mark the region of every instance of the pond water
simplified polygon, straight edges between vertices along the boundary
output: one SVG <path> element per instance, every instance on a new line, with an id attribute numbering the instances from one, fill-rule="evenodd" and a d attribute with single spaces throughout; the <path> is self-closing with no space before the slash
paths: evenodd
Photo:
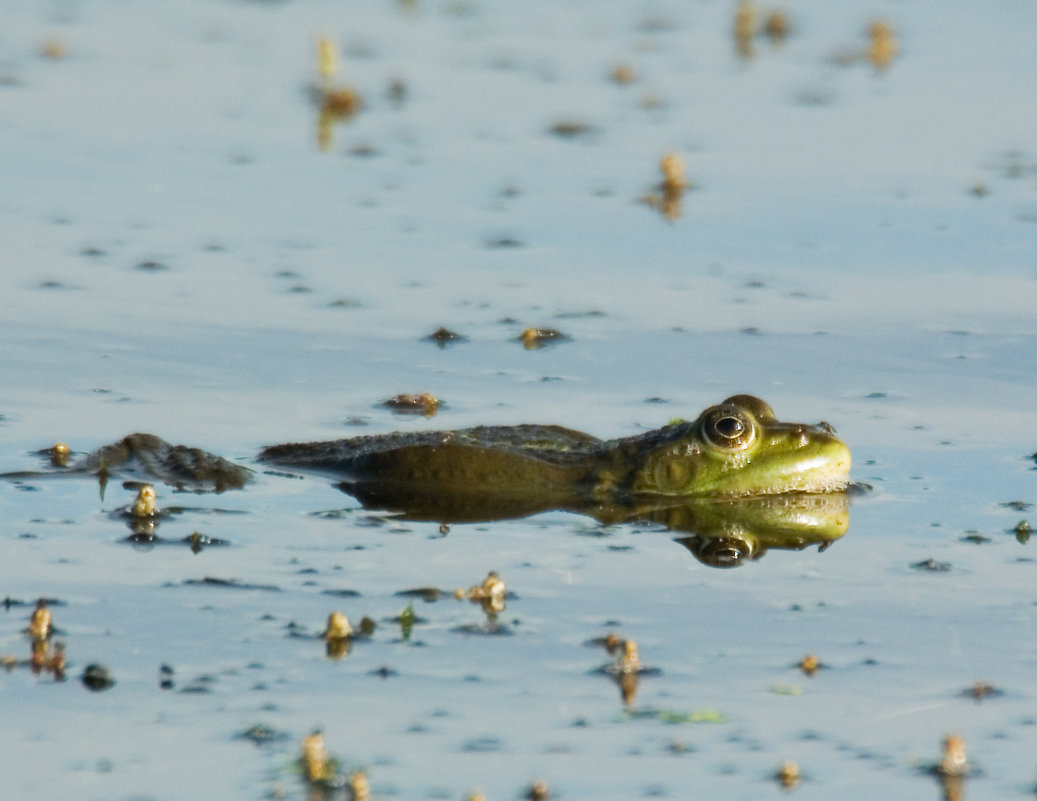
<path id="1" fill-rule="evenodd" d="M 296 765 L 303 739 L 317 727 L 344 774 L 363 769 L 375 798 L 518 798 L 540 779 L 559 798 L 703 797 L 750 800 L 785 794 L 773 775 L 788 760 L 803 771 L 796 798 L 1032 797 L 1037 774 L 1035 557 L 1015 525 L 1034 514 L 1037 440 L 1037 108 L 1034 4 L 1013 0 L 932 9 L 919 2 L 789 3 L 790 35 L 736 47 L 734 2 L 322 2 L 10 2 L 0 29 L 0 138 L 6 157 L 0 205 L 0 375 L 0 471 L 38 470 L 38 451 L 60 440 L 82 453 L 138 430 L 210 450 L 258 471 L 244 491 L 196 495 L 158 486 L 161 543 L 131 545 L 119 509 L 133 502 L 134 490 L 85 478 L 24 478 L 0 483 L 0 655 L 28 659 L 27 627 L 36 599 L 46 597 L 69 662 L 64 683 L 19 664 L 0 674 L 0 780 L 9 798 L 129 799 L 311 797 Z M 852 502 L 849 531 L 824 550 L 773 550 L 732 570 L 710 568 L 653 522 L 606 525 L 568 511 L 449 527 L 367 510 L 323 476 L 280 476 L 253 461 L 262 445 L 369 433 L 529 422 L 558 423 L 608 438 L 645 431 L 742 391 L 764 396 L 782 420 L 830 421 L 854 451 L 854 478 L 874 488 Z M 648 666 L 631 701 L 599 667 L 613 658 L 587 642 L 611 632 L 636 641 Z M 344 658 L 329 658 L 319 636 L 332 610 L 378 623 Z M 964 736 L 973 768 L 963 787 L 946 789 L 928 773 L 950 732 Z M 512 592 L 497 622 L 449 593 L 478 584 L 495 569 Z M 397 415 L 379 404 L 395 394 L 427 392 L 443 400 L 435 417 Z M 690 187 L 662 212 L 660 158 L 681 155 Z M 897 53 L 883 70 L 868 62 L 869 24 L 881 18 L 894 29 Z M 321 114 L 322 91 L 346 86 L 364 96 L 354 116 Z M 399 592 L 432 585 L 448 592 L 436 602 L 413 600 L 417 620 L 406 638 L 396 617 L 413 601 Z M 567 339 L 528 351 L 517 338 L 527 326 L 558 328 Z M 317 37 L 337 44 L 342 67 L 320 84 Z M 90 693 L 78 678 L 92 662 L 110 669 L 115 685 Z M 443 325 L 467 338 L 442 348 L 424 338 Z M 196 531 L 227 542 L 193 551 L 182 540 Z M 796 666 L 810 652 L 827 666 L 811 678 Z M 977 701 L 968 694 L 980 681 L 1002 691 Z"/>

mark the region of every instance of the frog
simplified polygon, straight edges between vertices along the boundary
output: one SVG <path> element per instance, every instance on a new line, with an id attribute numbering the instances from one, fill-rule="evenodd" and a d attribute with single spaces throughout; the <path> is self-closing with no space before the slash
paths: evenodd
<path id="1" fill-rule="evenodd" d="M 676 539 L 706 565 L 731 568 L 759 558 L 771 548 L 801 549 L 813 544 L 824 550 L 847 531 L 849 498 L 869 488 L 849 481 L 850 451 L 827 422 L 814 425 L 780 422 L 767 402 L 750 395 L 736 395 L 704 410 L 694 422 L 680 421 L 641 434 L 606 440 L 556 425 L 484 426 L 457 430 L 381 434 L 318 442 L 266 446 L 255 459 L 263 465 L 334 474 L 337 488 L 355 497 L 364 508 L 386 511 L 401 519 L 439 522 L 441 534 L 452 524 L 507 520 L 557 510 L 588 516 L 605 526 L 637 521 L 652 521 L 682 536 Z M 3 473 L 0 478 L 21 481 L 57 475 L 95 475 L 103 494 L 105 483 L 115 475 L 149 476 L 183 491 L 212 492 L 240 489 L 255 478 L 257 471 L 197 448 L 173 445 L 152 434 L 132 434 L 72 462 L 72 451 L 63 447 L 56 462 L 54 448 L 38 452 L 50 462 L 50 470 Z M 262 469 L 265 476 L 294 475 L 279 469 Z M 128 481 L 122 486 L 137 489 L 140 482 Z"/>
<path id="2" fill-rule="evenodd" d="M 791 493 L 821 494 L 845 491 L 849 484 L 851 452 L 827 422 L 812 425 L 778 421 L 770 405 L 756 396 L 739 393 L 705 409 L 694 421 L 677 421 L 648 432 L 609 440 L 557 425 L 482 426 L 464 429 L 367 435 L 325 442 L 293 443 L 269 446 L 260 451 L 257 460 L 285 467 L 334 473 L 346 479 L 343 490 L 351 486 L 411 488 L 416 491 L 459 495 L 585 498 L 660 496 L 687 498 L 742 498 Z"/>

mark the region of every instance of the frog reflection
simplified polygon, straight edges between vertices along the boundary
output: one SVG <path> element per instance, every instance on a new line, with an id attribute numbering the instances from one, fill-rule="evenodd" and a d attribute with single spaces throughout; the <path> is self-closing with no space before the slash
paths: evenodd
<path id="1" fill-rule="evenodd" d="M 606 525 L 636 522 L 654 522 L 677 534 L 674 540 L 687 548 L 704 565 L 721 568 L 736 567 L 761 558 L 769 549 L 800 550 L 815 544 L 822 552 L 847 531 L 849 524 L 849 495 L 845 492 L 814 494 L 797 493 L 730 499 L 615 497 L 605 504 L 577 498 L 518 498 L 487 494 L 435 492 L 407 485 L 372 482 L 342 482 L 336 486 L 359 500 L 364 507 L 397 513 L 402 519 L 443 524 L 484 522 L 520 518 L 547 511 L 564 511 L 584 515 Z"/>

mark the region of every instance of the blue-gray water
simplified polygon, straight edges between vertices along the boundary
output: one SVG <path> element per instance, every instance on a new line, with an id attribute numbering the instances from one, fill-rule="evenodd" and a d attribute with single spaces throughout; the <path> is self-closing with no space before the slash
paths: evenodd
<path id="1" fill-rule="evenodd" d="M 764 396 L 782 419 L 832 422 L 855 453 L 854 477 L 876 488 L 852 506 L 850 532 L 823 553 L 774 551 L 735 571 L 709 569 L 654 525 L 599 526 L 560 511 L 524 520 L 451 527 L 373 518 L 320 476 L 300 481 L 262 473 L 244 492 L 194 496 L 159 487 L 159 505 L 192 507 L 158 528 L 170 540 L 198 531 L 231 541 L 229 547 L 131 546 L 110 511 L 133 500 L 131 491 L 77 479 L 0 484 L 0 595 L 29 603 L 46 596 L 69 655 L 69 681 L 56 684 L 21 667 L 0 675 L 0 782 L 8 798 L 133 799 L 306 797 L 293 765 L 303 737 L 317 726 L 346 769 L 364 768 L 377 798 L 459 798 L 478 787 L 491 799 L 515 798 L 539 777 L 561 798 L 701 797 L 754 800 L 783 794 L 771 777 L 782 760 L 795 760 L 807 776 L 796 798 L 942 797 L 921 766 L 938 760 L 943 736 L 959 731 L 979 772 L 965 786 L 967 799 L 1029 797 L 1037 780 L 1033 553 L 1008 530 L 1034 513 L 1001 504 L 1037 501 L 1032 453 L 1037 449 L 1037 106 L 1033 3 L 796 3 L 790 38 L 776 47 L 760 36 L 748 61 L 734 51 L 734 3 L 224 2 L 6 4 L 0 39 L 0 146 L 6 158 L 0 204 L 0 471 L 36 468 L 34 451 L 63 439 L 82 452 L 141 429 L 248 463 L 263 444 L 411 428 L 552 421 L 608 437 L 649 429 L 741 391 Z M 503 616 L 512 636 L 476 636 L 457 629 L 484 620 L 475 604 L 421 601 L 411 644 L 399 641 L 400 589 L 468 587 L 498 569 L 515 595 Z M 636 709 L 721 714 L 725 723 L 625 717 L 618 687 L 592 670 L 608 658 L 583 642 L 611 630 L 637 641 L 644 661 L 663 671 L 640 682 Z M 324 34 L 342 46 L 341 82 L 364 94 L 365 109 L 333 127 L 326 151 L 317 147 L 315 39 Z M 328 660 L 320 640 L 288 636 L 291 621 L 316 636 L 333 608 L 380 624 L 344 661 Z M 640 200 L 658 185 L 664 153 L 681 153 L 692 187 L 670 223 Z M 900 52 L 886 71 L 832 57 L 864 50 L 873 18 L 893 25 Z M 433 419 L 394 416 L 377 402 L 400 392 L 433 392 L 447 404 Z M 0 616 L 0 655 L 28 656 L 28 605 Z M 527 325 L 559 327 L 571 340 L 533 352 L 514 340 Z M 95 695 L 75 678 L 90 661 L 107 664 L 118 683 Z M 261 722 L 285 737 L 261 748 L 236 735 Z M 443 350 L 421 339 L 442 324 L 469 338 Z M 279 588 L 245 590 L 185 583 L 208 576 Z M 979 680 L 1005 691 L 979 703 L 958 694 Z M 809 679 L 792 666 L 810 651 L 830 667 Z M 567 140 L 549 132 L 557 122 L 584 122 L 591 132 Z M 620 63 L 638 75 L 628 86 L 608 78 Z M 175 668 L 175 688 L 159 689 L 160 665 Z M 910 568 L 927 558 L 951 565 L 945 573 Z M 41 56 L 45 42 L 61 44 L 63 58 Z"/>

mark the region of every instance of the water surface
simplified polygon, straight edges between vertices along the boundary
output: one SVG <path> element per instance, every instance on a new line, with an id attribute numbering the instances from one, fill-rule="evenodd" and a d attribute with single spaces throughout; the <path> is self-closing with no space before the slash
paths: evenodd
<path id="1" fill-rule="evenodd" d="M 750 800 L 783 793 L 771 777 L 785 759 L 805 772 L 797 798 L 942 797 L 923 767 L 936 761 L 947 732 L 964 734 L 979 775 L 968 779 L 967 798 L 1029 797 L 1034 783 L 1034 557 L 1011 531 L 1034 501 L 1037 277 L 1037 155 L 1031 3 L 961 4 L 934 15 L 924 4 L 801 3 L 788 9 L 793 33 L 779 46 L 757 37 L 749 60 L 735 52 L 732 3 L 388 3 L 357 9 L 326 3 L 12 3 L 0 39 L 0 140 L 7 155 L 0 209 L 1 470 L 35 469 L 35 451 L 63 439 L 82 452 L 141 429 L 249 464 L 263 444 L 393 430 L 529 422 L 559 423 L 610 438 L 650 429 L 740 391 L 764 396 L 782 419 L 831 422 L 855 452 L 854 478 L 876 488 L 852 505 L 850 531 L 824 551 L 774 551 L 733 571 L 705 567 L 657 524 L 605 526 L 566 512 L 450 528 L 367 512 L 324 477 L 292 479 L 262 471 L 245 491 L 202 496 L 159 487 L 159 505 L 189 507 L 158 526 L 168 542 L 199 532 L 230 541 L 226 547 L 133 546 L 112 511 L 132 501 L 133 490 L 81 480 L 26 480 L 0 484 L 0 594 L 19 602 L 3 613 L 0 653 L 28 657 L 27 622 L 36 598 L 47 597 L 70 663 L 63 684 L 19 667 L 1 676 L 3 785 L 18 797 L 119 798 L 307 797 L 294 765 L 302 738 L 317 726 L 345 770 L 365 769 L 377 798 L 518 797 L 538 777 L 564 798 L 703 797 Z M 513 591 L 496 637 L 472 632 L 487 620 L 478 606 L 450 598 L 414 604 L 420 619 L 406 642 L 396 622 L 409 587 L 469 587 L 497 569 Z M 318 148 L 315 39 L 323 34 L 341 45 L 341 82 L 363 93 L 366 106 Z M 662 672 L 643 679 L 629 708 L 612 680 L 593 671 L 611 657 L 584 642 L 612 631 L 637 641 L 643 660 Z M 683 155 L 691 187 L 671 222 L 641 201 L 661 180 L 657 162 L 668 151 Z M 332 609 L 380 623 L 344 660 L 330 660 L 317 636 Z M 880 16 L 895 28 L 900 54 L 884 72 L 842 56 L 867 48 L 867 24 Z M 446 403 L 433 419 L 396 416 L 378 404 L 399 392 L 432 392 Z M 570 339 L 532 352 L 515 340 L 527 325 L 560 328 Z M 76 678 L 90 662 L 108 665 L 117 684 L 92 694 Z M 442 349 L 422 338 L 445 324 L 468 340 Z M 259 723 L 282 735 L 259 747 L 238 735 Z M 979 702 L 959 694 L 980 680 L 1004 691 Z M 829 667 L 808 679 L 794 665 L 810 651 Z M 550 133 L 559 122 L 589 126 L 573 138 Z M 621 63 L 638 76 L 626 86 L 609 79 Z M 174 668 L 174 687 L 159 688 L 160 665 Z M 947 571 L 912 568 L 931 559 Z"/>

